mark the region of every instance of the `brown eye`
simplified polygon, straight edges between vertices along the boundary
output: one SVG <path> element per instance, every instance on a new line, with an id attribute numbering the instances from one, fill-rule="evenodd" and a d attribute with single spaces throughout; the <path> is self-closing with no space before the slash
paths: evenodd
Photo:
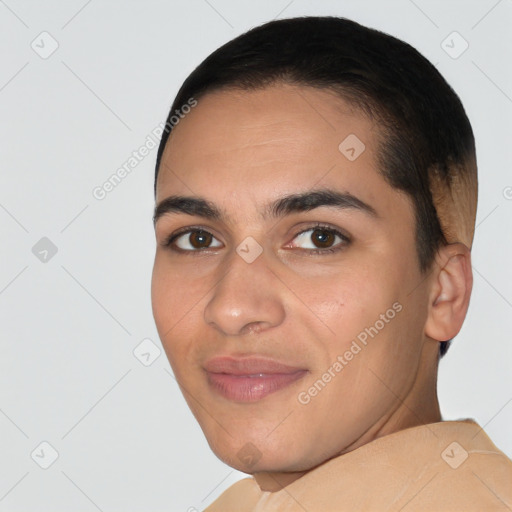
<path id="1" fill-rule="evenodd" d="M 293 246 L 307 251 L 311 253 L 318 254 L 333 252 L 340 250 L 351 242 L 349 238 L 336 229 L 326 226 L 315 226 L 303 231 L 295 236 Z"/>
<path id="2" fill-rule="evenodd" d="M 314 230 L 311 235 L 311 240 L 320 248 L 325 248 L 330 247 L 334 243 L 335 239 L 335 235 L 332 231 L 324 229 L 319 228 Z"/>
<path id="3" fill-rule="evenodd" d="M 195 231 L 189 234 L 189 240 L 192 246 L 197 249 L 208 247 L 214 237 L 209 233 L 205 231 Z"/>
<path id="4" fill-rule="evenodd" d="M 177 250 L 192 252 L 198 252 L 205 249 L 222 247 L 222 245 L 212 234 L 205 230 L 199 229 L 190 229 L 188 230 L 174 235 L 163 245 L 170 247 L 170 248 L 177 247 Z"/>

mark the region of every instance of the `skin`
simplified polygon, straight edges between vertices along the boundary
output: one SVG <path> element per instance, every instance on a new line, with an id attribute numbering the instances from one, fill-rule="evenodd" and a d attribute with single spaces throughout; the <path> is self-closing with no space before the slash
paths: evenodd
<path id="1" fill-rule="evenodd" d="M 281 84 L 254 91 L 219 91 L 200 98 L 198 105 L 174 129 L 165 150 L 157 183 L 156 205 L 171 195 L 199 196 L 212 202 L 227 215 L 220 221 L 178 213 L 168 213 L 158 218 L 155 227 L 157 245 L 152 282 L 152 308 L 159 335 L 177 380 L 214 453 L 228 465 L 254 475 L 264 490 L 287 484 L 326 460 L 357 448 L 377 438 L 416 425 L 441 421 L 436 389 L 439 341 L 450 339 L 459 331 L 467 310 L 472 283 L 469 249 L 461 243 L 442 248 L 429 274 L 421 275 L 416 254 L 414 211 L 410 198 L 387 184 L 378 171 L 376 153 L 380 128 L 333 93 L 312 88 Z M 221 355 L 247 356 L 255 354 L 270 357 L 287 364 L 309 370 L 305 376 L 288 387 L 253 403 L 240 403 L 225 399 L 210 388 L 202 366 L 207 359 Z M 375 208 L 376 217 L 354 209 L 341 210 L 326 206 L 277 218 L 264 218 L 264 205 L 286 195 L 305 192 L 319 188 L 348 192 Z M 298 402 L 298 394 L 308 390 L 350 347 L 354 339 L 397 302 L 403 307 L 307 405 Z M 179 244 L 190 252 L 176 252 L 163 245 L 164 239 L 179 229 L 199 226 L 213 234 L 211 246 L 194 250 L 189 233 L 181 236 Z M 311 236 L 317 221 L 348 234 L 350 243 L 335 237 L 330 247 L 342 247 L 340 251 L 315 255 L 307 250 L 323 248 Z M 351 133 L 365 143 L 365 152 L 350 162 L 337 147 Z M 263 253 L 249 265 L 235 250 L 250 235 L 262 246 Z M 250 467 L 237 455 L 241 448 L 255 455 Z"/>

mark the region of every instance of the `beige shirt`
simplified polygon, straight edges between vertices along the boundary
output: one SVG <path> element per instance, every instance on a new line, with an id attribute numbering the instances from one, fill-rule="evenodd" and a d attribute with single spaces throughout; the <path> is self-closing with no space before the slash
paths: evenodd
<path id="1" fill-rule="evenodd" d="M 352 451 L 327 461 L 284 487 L 274 484 L 273 488 L 264 483 L 263 490 L 253 477 L 240 480 L 225 491 L 205 512 L 262 512 L 397 511 L 462 512 L 512 511 L 512 461 L 499 451 L 476 421 L 468 420 L 448 421 L 413 427 L 378 438 Z"/>

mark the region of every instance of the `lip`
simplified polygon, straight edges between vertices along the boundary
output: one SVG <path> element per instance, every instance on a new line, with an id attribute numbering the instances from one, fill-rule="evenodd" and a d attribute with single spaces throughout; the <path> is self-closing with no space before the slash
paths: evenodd
<path id="1" fill-rule="evenodd" d="M 287 387 L 307 374 L 309 370 L 284 364 L 272 359 L 261 357 L 236 358 L 232 357 L 217 357 L 207 361 L 204 366 L 208 379 L 208 383 L 213 390 L 229 400 L 241 402 L 254 402 Z"/>
<path id="2" fill-rule="evenodd" d="M 239 358 L 227 356 L 213 358 L 207 361 L 204 366 L 207 371 L 213 373 L 224 373 L 233 375 L 244 376 L 259 374 L 290 374 L 305 369 L 284 364 L 273 359 L 259 356 L 254 356 Z"/>

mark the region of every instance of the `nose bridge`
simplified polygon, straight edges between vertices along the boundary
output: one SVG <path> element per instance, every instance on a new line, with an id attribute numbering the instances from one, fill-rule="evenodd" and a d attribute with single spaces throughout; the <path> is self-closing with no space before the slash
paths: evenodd
<path id="1" fill-rule="evenodd" d="M 204 314 L 206 323 L 212 325 L 226 334 L 235 335 L 240 334 L 249 327 L 261 329 L 278 325 L 284 320 L 284 308 L 280 295 L 280 289 L 275 278 L 269 268 L 267 259 L 261 249 L 258 250 L 253 241 L 245 239 L 230 255 L 226 262 L 226 268 L 222 278 L 215 285 L 210 299 L 205 308 Z"/>

